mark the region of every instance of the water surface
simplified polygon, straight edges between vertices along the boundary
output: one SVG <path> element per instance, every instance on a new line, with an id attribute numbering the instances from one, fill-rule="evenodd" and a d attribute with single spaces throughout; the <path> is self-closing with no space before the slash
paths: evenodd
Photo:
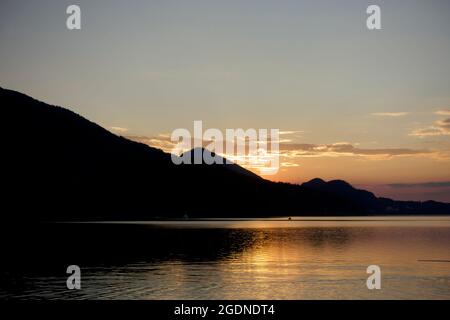
<path id="1" fill-rule="evenodd" d="M 0 298 L 42 299 L 450 299 L 450 217 L 391 217 L 361 218 L 351 217 L 339 218 L 294 218 L 290 221 L 286 218 L 258 220 L 220 220 L 182 221 L 67 223 L 43 225 L 27 232 L 31 241 L 11 247 L 5 254 L 7 258 L 0 271 Z M 82 272 L 82 290 L 67 291 L 65 268 L 71 264 L 80 265 Z M 380 266 L 382 273 L 382 290 L 368 290 L 366 286 L 366 267 L 374 264 Z"/>

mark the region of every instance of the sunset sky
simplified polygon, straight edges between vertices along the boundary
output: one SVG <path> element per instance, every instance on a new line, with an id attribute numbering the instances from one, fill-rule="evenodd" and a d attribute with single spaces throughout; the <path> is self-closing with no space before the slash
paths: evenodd
<path id="1" fill-rule="evenodd" d="M 327 180 L 342 179 L 380 195 L 401 199 L 450 201 L 450 0 L 415 1 L 357 0 L 339 1 L 329 0 L 169 1 L 127 1 L 97 0 L 93 1 L 3 0 L 0 5 L 0 86 L 25 93 L 45 102 L 66 107 L 118 134 L 159 147 L 168 148 L 167 136 L 176 128 L 192 129 L 194 120 L 202 120 L 205 128 L 277 128 L 283 132 L 279 173 L 268 179 L 298 183 L 317 177 Z M 378 4 L 381 8 L 382 30 L 369 31 L 366 27 L 366 9 L 369 4 Z M 66 7 L 72 4 L 81 5 L 82 30 L 66 29 Z"/>

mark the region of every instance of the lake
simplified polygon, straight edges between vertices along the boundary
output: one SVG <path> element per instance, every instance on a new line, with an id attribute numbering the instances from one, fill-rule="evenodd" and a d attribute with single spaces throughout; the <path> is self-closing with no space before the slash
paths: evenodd
<path id="1" fill-rule="evenodd" d="M 293 217 L 290 221 L 286 218 L 258 220 L 239 219 L 233 220 L 207 220 L 128 222 L 58 223 L 24 227 L 17 231 L 2 232 L 3 257 L 0 269 L 0 299 L 450 299 L 450 217 Z M 81 290 L 67 290 L 66 285 L 66 267 L 73 264 L 81 267 Z M 366 285 L 368 265 L 378 265 L 381 269 L 381 290 L 369 290 Z"/>

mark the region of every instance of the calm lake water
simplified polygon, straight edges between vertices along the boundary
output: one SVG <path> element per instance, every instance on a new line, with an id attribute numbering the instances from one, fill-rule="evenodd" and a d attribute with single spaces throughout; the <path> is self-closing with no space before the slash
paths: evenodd
<path id="1" fill-rule="evenodd" d="M 0 270 L 0 299 L 19 299 L 450 299 L 450 217 L 445 217 L 307 218 L 292 218 L 291 222 L 286 219 L 184 221 L 77 223 L 48 224 L 22 230 L 22 235 L 15 234 L 17 238 L 26 236 L 25 241 L 2 240 L 6 249 Z M 72 263 L 81 267 L 81 290 L 66 290 L 66 267 Z M 374 264 L 380 266 L 382 275 L 381 290 L 368 290 L 366 286 L 367 267 Z"/>

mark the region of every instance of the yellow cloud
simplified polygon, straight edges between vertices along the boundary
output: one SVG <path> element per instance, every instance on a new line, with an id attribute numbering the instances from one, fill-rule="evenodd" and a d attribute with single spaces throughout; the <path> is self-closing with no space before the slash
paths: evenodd
<path id="1" fill-rule="evenodd" d="M 450 116 L 450 111 L 448 108 L 447 110 L 443 109 L 441 110 L 439 110 L 435 112 L 435 114 L 440 115 L 446 116 Z"/>
<path id="2" fill-rule="evenodd" d="M 405 116 L 409 114 L 408 112 L 380 112 L 378 113 L 374 113 L 370 114 L 373 116 L 388 117 L 398 117 Z"/>
<path id="3" fill-rule="evenodd" d="M 128 131 L 128 129 L 126 128 L 114 126 L 112 126 L 108 128 L 116 132 L 123 133 Z"/>

